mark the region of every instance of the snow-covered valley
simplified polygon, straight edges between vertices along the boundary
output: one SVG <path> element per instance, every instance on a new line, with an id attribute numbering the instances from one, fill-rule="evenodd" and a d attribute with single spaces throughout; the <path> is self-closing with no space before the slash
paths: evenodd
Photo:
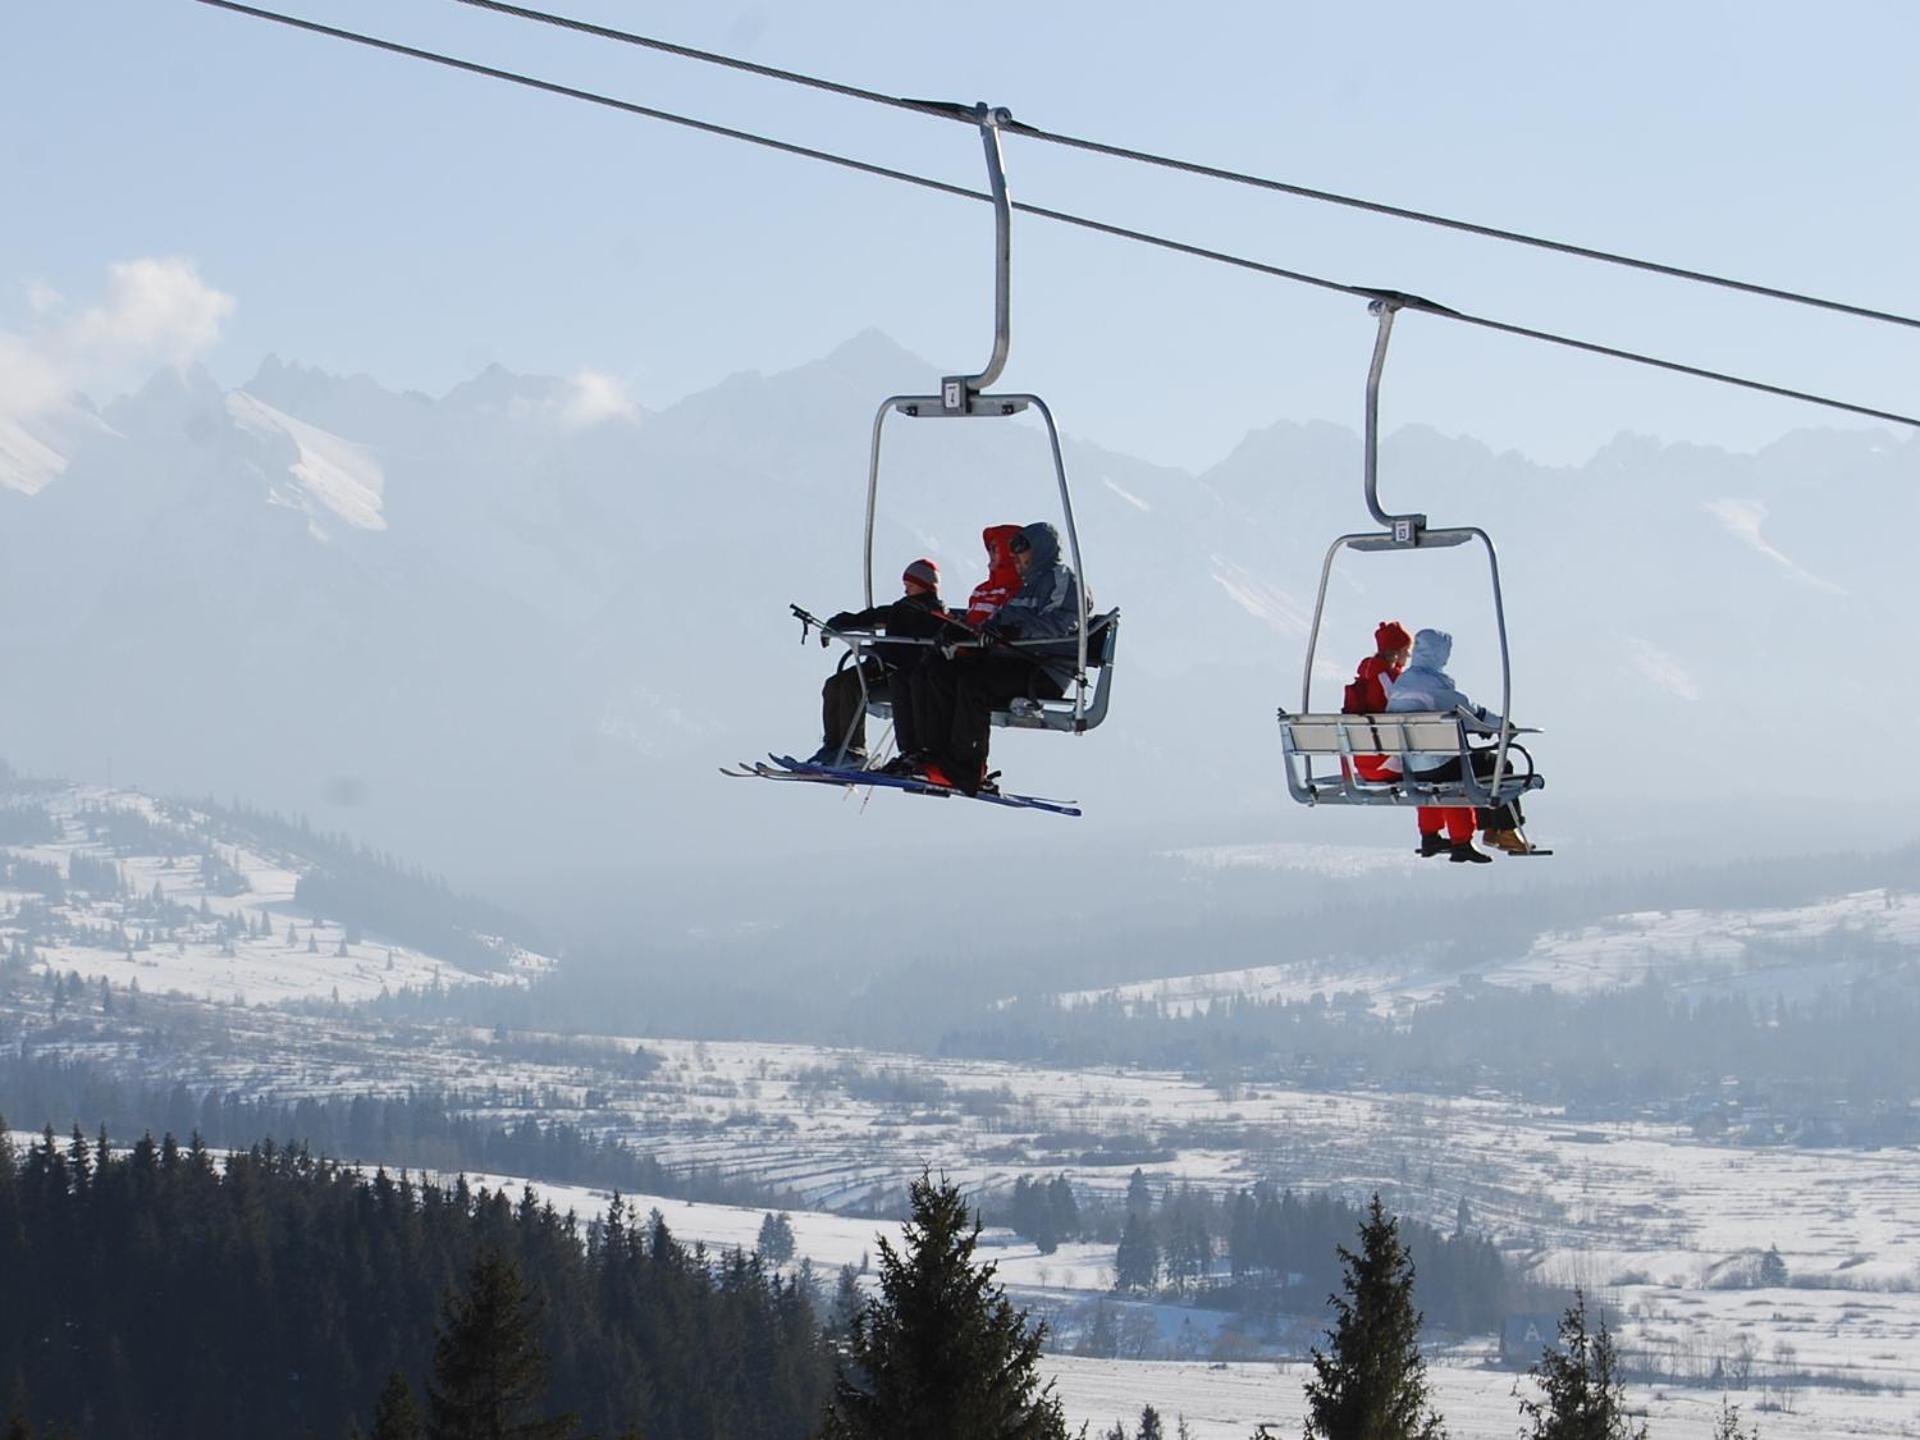
<path id="1" fill-rule="evenodd" d="M 1156 1192 L 1188 1184 L 1221 1194 L 1264 1184 L 1358 1200 L 1377 1190 L 1398 1214 L 1444 1228 L 1467 1212 L 1527 1281 L 1598 1295 L 1615 1317 L 1635 1396 L 1662 1435 L 1705 1436 L 1723 1391 L 1762 1420 L 1768 1437 L 1917 1434 L 1907 1391 L 1920 1382 L 1920 1148 L 1768 1144 L 1766 1128 L 1715 1129 L 1679 1112 L 1585 1115 L 1496 1093 L 1422 1093 L 1356 1081 L 1307 1086 L 1131 1066 L 1054 1065 L 864 1046 L 527 1029 L 434 1019 L 430 997 L 464 987 L 533 987 L 563 963 L 488 930 L 440 929 L 459 954 L 386 933 L 349 911 L 370 892 L 314 889 L 352 853 L 285 822 L 95 787 L 39 787 L 10 809 L 0 921 L 6 992 L 0 1035 L 15 1063 L 62 1063 L 188 1097 L 211 1092 L 271 1105 L 424 1094 L 486 1127 L 557 1121 L 654 1159 L 671 1175 L 722 1177 L 761 1188 L 791 1213 L 797 1256 L 822 1274 L 869 1259 L 907 1182 L 929 1168 L 998 1205 L 1017 1181 L 1065 1176 L 1084 1198 L 1117 1201 L 1137 1170 Z M 1597 993 L 1656 974 L 1704 994 L 1815 994 L 1818 986 L 1910 973 L 1920 908 L 1905 891 L 1880 885 L 1775 907 L 1625 913 L 1543 931 L 1512 960 L 1470 974 L 1432 972 L 1419 953 L 1371 969 L 1331 957 L 1057 993 L 1051 1004 L 1196 1013 L 1221 1002 L 1360 993 L 1375 1016 L 1405 1015 L 1461 988 Z M 1056 1325 L 1058 1383 L 1071 1415 L 1103 1425 L 1150 1402 L 1201 1437 L 1246 1437 L 1255 1422 L 1298 1427 L 1301 1353 L 1313 1321 L 1252 1330 L 1204 1304 L 1117 1299 L 1114 1244 L 1077 1238 L 1049 1253 L 998 1227 L 984 1249 L 1017 1297 Z M 1514 1368 L 1498 1361 L 1492 1336 L 1438 1335 L 1432 1359 L 1442 1407 L 1459 1437 L 1512 1433 Z M 766 1209 L 638 1193 L 629 1205 L 660 1209 L 680 1239 L 719 1248 L 753 1245 Z M 1135 1316 L 1119 1355 L 1075 1354 L 1101 1302 Z M 589 1218 L 610 1203 L 609 1189 L 530 1178 L 557 1205 Z M 367 1165 L 404 1163 L 372 1145 L 342 1155 Z M 473 1179 L 517 1190 L 530 1176 L 488 1173 Z M 336 914 L 312 903 L 326 892 L 350 897 Z"/>

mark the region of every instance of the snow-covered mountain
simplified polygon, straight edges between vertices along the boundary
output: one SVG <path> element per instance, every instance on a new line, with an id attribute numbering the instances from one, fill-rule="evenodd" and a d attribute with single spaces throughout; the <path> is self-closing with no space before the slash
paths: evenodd
<path id="1" fill-rule="evenodd" d="M 31 770 L 102 776 L 110 764 L 159 789 L 242 793 L 313 812 L 441 862 L 797 844 L 830 813 L 710 779 L 714 763 L 808 743 L 825 655 L 793 645 L 789 600 L 831 610 L 859 599 L 866 438 L 880 396 L 932 387 L 934 369 L 869 331 L 820 361 L 780 375 L 742 374 L 657 414 L 610 402 L 587 382 L 487 371 L 437 399 L 270 360 L 243 388 L 225 392 L 201 370 L 169 371 L 98 413 L 82 402 L 0 440 L 0 751 Z M 1578 469 L 1549 469 L 1427 430 L 1403 430 L 1384 445 L 1385 501 L 1491 529 L 1502 548 L 1519 717 L 1547 727 L 1548 807 L 1563 794 L 1650 813 L 1734 793 L 1853 804 L 1917 798 L 1901 754 L 1916 687 L 1901 657 L 1910 588 L 1898 539 L 1918 519 L 1920 446 L 1869 432 L 1800 432 L 1753 456 L 1621 438 Z M 1086 572 L 1099 602 L 1126 612 L 1113 720 L 1089 741 L 1004 737 L 1004 762 L 1114 821 L 1266 816 L 1292 821 L 1278 777 L 1271 707 L 1294 702 L 1321 553 L 1334 533 L 1363 527 L 1357 435 L 1329 425 L 1276 424 L 1252 433 L 1226 461 L 1195 475 L 1068 440 Z M 974 580 L 980 526 L 1058 514 L 1039 436 L 1023 421 L 965 427 L 892 422 L 876 562 L 882 590 L 905 559 L 929 553 L 961 596 Z M 1335 574 L 1318 695 L 1327 701 L 1383 614 L 1455 630 L 1457 676 L 1493 704 L 1499 689 L 1483 563 L 1467 551 L 1344 561 Z M 694 811 L 714 816 L 711 840 L 684 821 Z"/>

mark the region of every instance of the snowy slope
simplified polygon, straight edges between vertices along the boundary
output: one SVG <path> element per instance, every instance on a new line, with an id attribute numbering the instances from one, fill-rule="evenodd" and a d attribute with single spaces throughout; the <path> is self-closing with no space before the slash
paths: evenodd
<path id="1" fill-rule="evenodd" d="M 61 832 L 51 841 L 0 846 L 0 855 L 41 863 L 69 876 L 75 856 L 113 863 L 124 880 L 121 894 L 92 894 L 69 884 L 64 900 L 50 904 L 36 891 L 0 883 L 0 950 L 31 940 L 36 970 L 158 994 L 175 993 L 249 1005 L 321 998 L 352 1002 L 426 985 L 523 984 L 553 964 L 549 958 L 503 944 L 504 966 L 485 975 L 341 920 L 317 915 L 295 902 L 295 885 L 312 863 L 256 842 L 207 838 L 204 850 L 240 881 L 209 884 L 193 851 L 210 829 L 207 816 L 188 807 L 162 804 L 138 792 L 75 785 L 44 799 Z M 160 853 L 123 853 L 89 835 L 89 821 L 103 812 L 134 813 L 157 825 L 173 841 Z M 190 913 L 160 935 L 148 914 L 155 896 Z M 79 932 L 60 939 L 33 938 L 49 928 Z"/>
<path id="2" fill-rule="evenodd" d="M 0 491 L 12 491 L 27 498 L 38 494 L 67 471 L 70 456 L 88 442 L 113 435 L 111 430 L 94 411 L 76 403 L 66 403 L 23 419 L 0 414 Z"/>
<path id="3" fill-rule="evenodd" d="M 65 469 L 66 458 L 16 421 L 0 417 L 0 490 L 10 490 L 29 496 L 36 494 Z"/>
<path id="4" fill-rule="evenodd" d="M 279 437 L 292 443 L 296 456 L 286 470 L 295 484 L 275 483 L 269 491 L 270 502 L 304 510 L 316 522 L 315 535 L 325 536 L 323 522 L 336 521 L 357 530 L 378 531 L 388 528 L 383 508 L 385 477 L 379 465 L 366 449 L 285 414 L 241 389 L 227 395 L 227 410 L 240 429 L 257 436 Z"/>
<path id="5" fill-rule="evenodd" d="M 1791 907 L 1732 910 L 1683 909 L 1615 915 L 1578 928 L 1539 934 L 1525 954 L 1475 968 L 1473 982 L 1517 988 L 1545 985 L 1567 993 L 1597 992 L 1654 977 L 1674 987 L 1798 997 L 1842 985 L 1852 976 L 1901 974 L 1920 984 L 1920 895 L 1877 887 Z M 1066 1008 L 1098 1003 L 1156 1004 L 1173 1014 L 1190 1014 L 1229 998 L 1298 1002 L 1333 993 L 1363 994 L 1383 1014 L 1432 997 L 1462 980 L 1457 961 L 1441 962 L 1414 945 L 1390 961 L 1348 962 L 1326 957 L 1172 977 L 1062 993 L 1055 1000 Z M 1287 868 L 1323 865 L 1326 874 L 1391 873 L 1420 863 L 1400 853 L 1248 845 L 1178 853 L 1204 868 Z"/>

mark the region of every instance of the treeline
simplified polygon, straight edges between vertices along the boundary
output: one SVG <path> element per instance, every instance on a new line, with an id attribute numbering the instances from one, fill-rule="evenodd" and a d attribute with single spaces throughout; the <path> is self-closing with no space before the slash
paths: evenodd
<path id="1" fill-rule="evenodd" d="M 45 806 L 24 800 L 10 800 L 0 804 L 0 845 L 28 845 L 51 842 L 58 839 L 60 831 L 56 819 Z"/>
<path id="2" fill-rule="evenodd" d="M 524 1116 L 508 1126 L 457 1113 L 446 1095 L 417 1091 L 395 1096 L 341 1095 L 282 1101 L 216 1089 L 194 1090 L 182 1084 L 154 1085 L 122 1078 L 89 1063 L 12 1050 L 0 1054 L 0 1110 L 30 1124 L 121 1134 L 192 1134 L 214 1149 L 242 1148 L 263 1136 L 277 1137 L 284 1146 L 362 1163 L 448 1173 L 483 1173 L 706 1202 L 789 1209 L 805 1203 L 794 1193 L 717 1170 L 668 1166 L 613 1136 L 591 1134 L 565 1121 Z"/>
<path id="3" fill-rule="evenodd" d="M 1157 1195 L 1141 1170 L 1135 1169 L 1124 1199 L 1103 1204 L 1097 1197 L 1077 1197 L 1065 1175 L 1031 1182 L 1023 1177 L 991 1215 L 1050 1254 L 1071 1240 L 1117 1242 L 1114 1290 L 1175 1298 L 1204 1297 L 1209 1307 L 1235 1310 L 1252 1318 L 1270 1320 L 1284 1311 L 1317 1312 L 1339 1278 L 1337 1248 L 1361 1223 L 1364 1212 L 1333 1194 L 1302 1195 L 1266 1183 L 1225 1193 L 1185 1183 L 1163 1186 Z M 1470 1231 L 1464 1207 L 1451 1234 L 1417 1221 L 1400 1221 L 1407 1249 L 1418 1258 L 1423 1302 L 1433 1323 L 1462 1334 L 1495 1330 L 1514 1304 L 1519 1283 L 1492 1242 Z"/>
<path id="4" fill-rule="evenodd" d="M 210 1435 L 342 1437 L 370 1420 L 376 1396 L 396 1371 L 419 1394 L 431 1372 L 442 1304 L 483 1253 L 503 1256 L 525 1277 L 538 1345 L 548 1361 L 547 1414 L 572 1413 L 581 1432 L 659 1439 L 747 1435 L 796 1440 L 813 1432 L 830 1388 L 831 1362 L 804 1278 L 782 1279 L 750 1254 L 711 1255 L 678 1244 L 659 1217 L 634 1225 L 618 1206 L 586 1229 L 533 1198 L 361 1173 L 264 1143 L 217 1164 L 205 1148 L 145 1138 L 124 1152 L 48 1133 L 22 1157 L 0 1142 L 0 1412 L 89 1440 L 193 1440 Z"/>
<path id="5" fill-rule="evenodd" d="M 1538 1102 L 1598 1110 L 1666 1102 L 1694 1093 L 1720 1095 L 1724 1076 L 1738 1077 L 1745 1101 L 1793 1107 L 1812 1118 L 1823 1105 L 1835 1110 L 1807 1139 L 1887 1139 L 1876 1127 L 1920 1097 L 1920 1050 L 1909 1042 L 1920 1021 L 1920 996 L 1896 980 L 1862 982 L 1796 1002 L 1736 996 L 1692 997 L 1651 978 L 1619 989 L 1582 994 L 1476 985 L 1457 986 L 1402 1020 L 1377 1015 L 1364 997 L 1335 995 L 1302 1001 L 1223 999 L 1204 1012 L 1170 1013 L 1151 1003 L 1098 1002 L 1065 1009 L 1045 1000 L 1018 1000 L 946 1034 L 941 1053 L 1076 1067 L 1130 1065 L 1177 1069 L 1227 1082 L 1266 1081 L 1304 1088 L 1362 1082 L 1421 1092 L 1461 1093 L 1485 1085 Z M 1837 948 L 1857 960 L 1861 941 L 1809 942 Z"/>

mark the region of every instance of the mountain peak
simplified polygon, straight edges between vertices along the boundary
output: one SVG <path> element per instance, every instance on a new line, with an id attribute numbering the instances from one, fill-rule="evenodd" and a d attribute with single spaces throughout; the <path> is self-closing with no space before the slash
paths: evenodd
<path id="1" fill-rule="evenodd" d="M 455 385 L 438 402 L 447 409 L 483 413 L 517 414 L 554 406 L 560 402 L 568 382 L 553 377 L 519 374 L 494 361 L 471 379 Z"/>
<path id="2" fill-rule="evenodd" d="M 225 392 L 209 372 L 198 363 L 165 366 L 155 372 L 139 390 L 114 400 L 104 416 L 113 429 L 131 433 L 143 430 L 181 429 L 194 438 L 201 438 L 216 427 L 225 403 Z"/>

